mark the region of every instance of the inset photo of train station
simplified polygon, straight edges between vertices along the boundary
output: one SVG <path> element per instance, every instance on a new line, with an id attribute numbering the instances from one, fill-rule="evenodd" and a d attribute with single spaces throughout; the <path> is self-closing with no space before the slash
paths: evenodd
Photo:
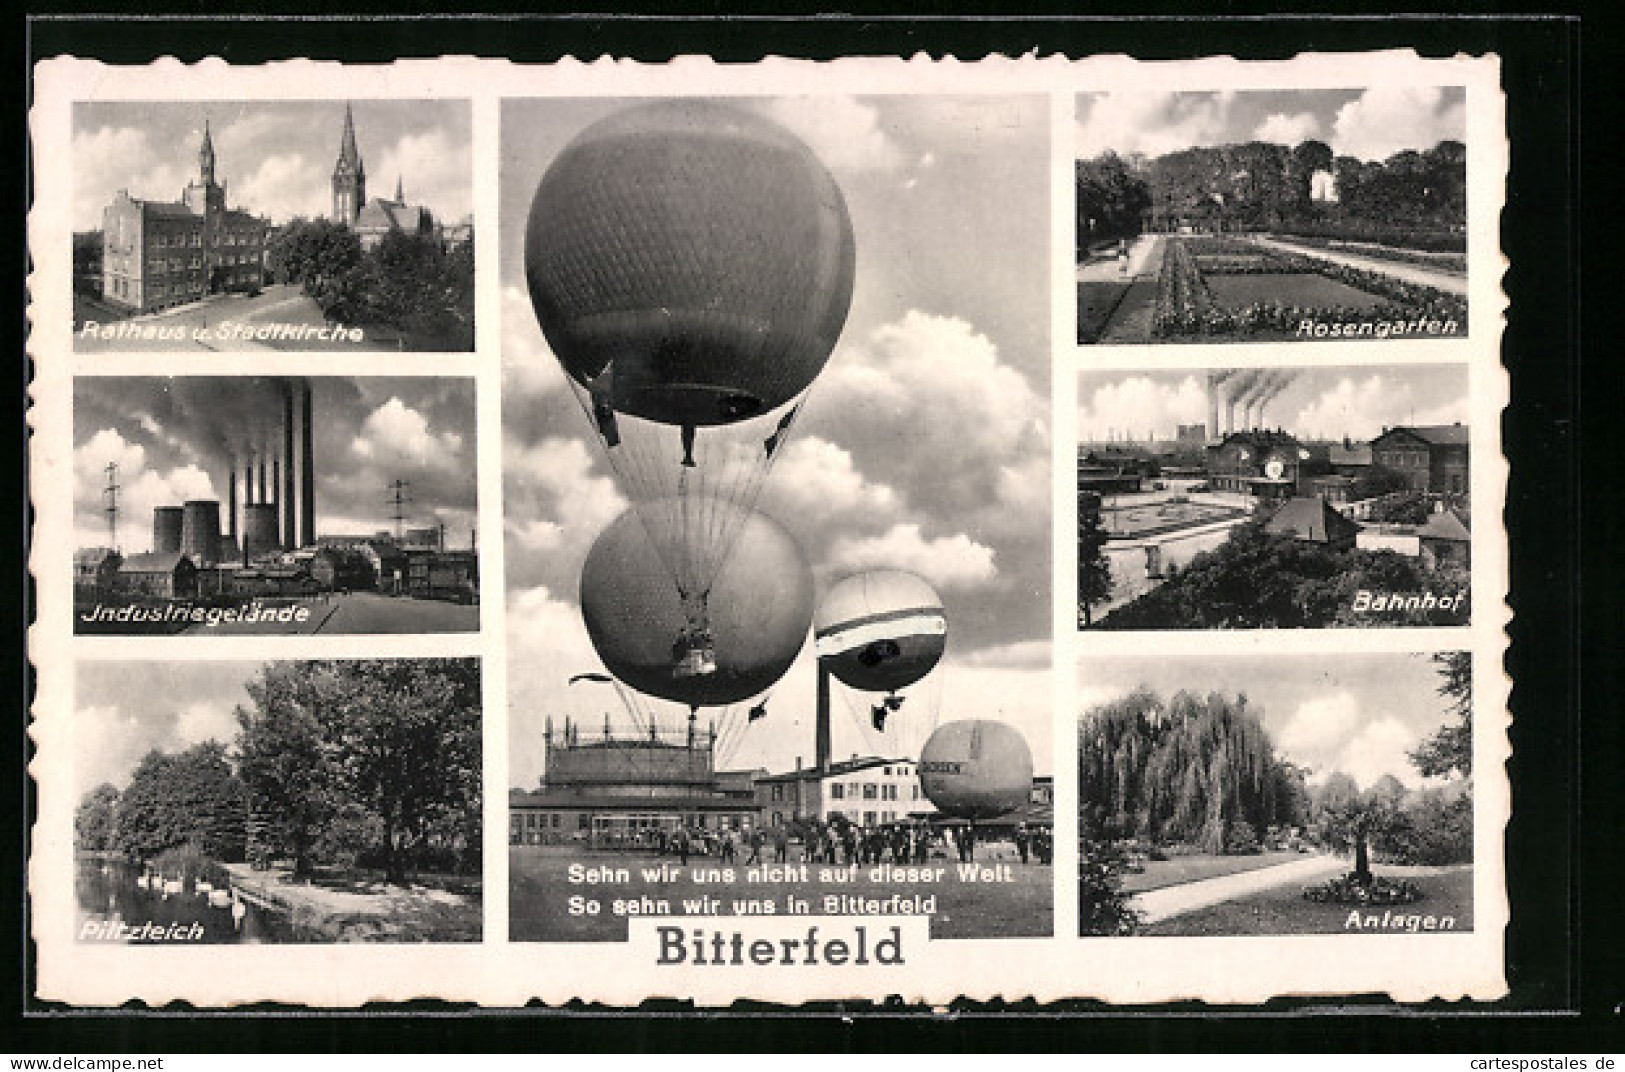
<path id="1" fill-rule="evenodd" d="M 1472 524 L 1466 370 L 1463 366 L 1370 366 L 1325 369 L 1267 368 L 1084 374 L 1078 383 L 1078 627 L 1109 629 L 1174 629 L 1463 625 L 1470 620 L 1469 572 Z"/>
<path id="2" fill-rule="evenodd" d="M 75 632 L 118 635 L 361 634 L 473 631 L 479 628 L 479 567 L 476 498 L 475 386 L 472 378 L 292 377 L 86 377 L 74 388 Z"/>

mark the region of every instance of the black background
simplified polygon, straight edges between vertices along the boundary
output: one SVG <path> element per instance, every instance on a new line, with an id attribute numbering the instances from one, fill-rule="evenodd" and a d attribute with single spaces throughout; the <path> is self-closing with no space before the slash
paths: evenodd
<path id="1" fill-rule="evenodd" d="M 687 52 L 744 63 L 769 55 L 953 55 L 967 61 L 992 53 L 1083 56 L 1117 52 L 1154 60 L 1229 53 L 1247 59 L 1285 58 L 1299 52 L 1413 48 L 1428 56 L 1500 54 L 1513 153 L 1502 246 L 1512 265 L 1503 282 L 1512 301 L 1503 348 L 1514 395 L 1502 429 L 1513 467 L 1508 499 L 1512 578 L 1513 819 L 1506 842 L 1513 921 L 1506 938 L 1510 997 L 1493 1005 L 1439 1004 L 1399 1009 L 1378 995 L 1335 1002 L 1282 1000 L 1242 1010 L 1189 1005 L 1130 1011 L 1090 1003 L 969 1005 L 936 1012 L 883 1003 L 699 1012 L 671 1003 L 626 1015 L 580 1007 L 494 1012 L 430 1003 L 324 1016 L 266 1007 L 229 1014 L 194 1014 L 183 1006 L 87 1013 L 35 1002 L 25 908 L 24 843 L 6 857 L 5 927 L 17 965 L 3 1050 L 48 1054 L 120 1051 L 418 1051 L 494 1049 L 873 1050 L 879 1049 L 1068 1050 L 1605 1051 L 1624 1047 L 1621 848 L 1625 838 L 1625 749 L 1621 749 L 1619 567 L 1623 489 L 1615 424 L 1621 404 L 1617 318 L 1620 262 L 1610 227 L 1620 210 L 1611 173 L 1588 171 L 1582 217 L 1580 161 L 1613 153 L 1620 38 L 1599 20 L 1567 16 L 1402 17 L 1351 4 L 1341 16 L 1254 16 L 1245 4 L 1213 4 L 1216 15 L 1195 17 L 1164 3 L 1132 18 L 801 16 L 722 17 L 714 4 L 690 3 L 682 19 L 648 6 L 640 17 L 542 15 L 516 21 L 463 17 L 311 19 L 264 14 L 217 18 L 37 15 L 12 23 L 26 35 L 15 55 L 22 108 L 7 111 L 9 143 L 17 149 L 18 237 L 29 196 L 27 121 L 30 63 L 63 53 L 133 64 L 168 54 L 189 62 L 214 54 L 242 65 L 299 55 L 367 64 L 406 56 L 477 55 L 536 62 L 609 53 L 656 63 Z M 31 687 L 21 633 L 31 601 L 23 556 L 28 507 L 18 482 L 19 542 L 8 549 L 23 596 L 15 614 L 19 712 L 12 729 L 19 761 L 26 756 L 25 717 Z M 32 816 L 32 790 L 19 762 L 3 767 L 23 815 Z M 1582 282 L 1597 292 L 1580 346 Z M 23 398 L 28 359 L 18 359 L 18 400 Z"/>

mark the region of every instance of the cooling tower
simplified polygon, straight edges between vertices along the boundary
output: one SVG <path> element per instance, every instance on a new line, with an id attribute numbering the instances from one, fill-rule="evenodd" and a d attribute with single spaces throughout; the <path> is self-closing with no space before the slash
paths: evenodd
<path id="1" fill-rule="evenodd" d="M 185 503 L 182 508 L 182 526 L 180 551 L 185 554 L 198 566 L 214 565 L 219 559 L 220 525 L 220 503 L 216 500 L 193 500 Z"/>
<path id="2" fill-rule="evenodd" d="M 183 533 L 183 511 L 181 507 L 166 506 L 155 508 L 153 518 L 153 531 L 152 548 L 155 553 L 173 553 L 182 551 Z"/>
<path id="3" fill-rule="evenodd" d="M 249 560 L 276 552 L 280 549 L 278 526 L 278 508 L 274 503 L 250 503 L 244 507 L 242 534 L 244 557 Z"/>

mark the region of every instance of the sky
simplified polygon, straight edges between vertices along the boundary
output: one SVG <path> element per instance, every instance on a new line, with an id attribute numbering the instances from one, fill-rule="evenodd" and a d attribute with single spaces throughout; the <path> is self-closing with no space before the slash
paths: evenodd
<path id="1" fill-rule="evenodd" d="M 950 643 L 940 679 L 918 687 L 941 696 L 934 719 L 1003 716 L 1025 731 L 1042 773 L 1050 770 L 1050 685 L 1049 170 L 1046 102 L 1040 97 L 981 99 L 895 96 L 805 98 L 737 101 L 780 122 L 801 137 L 836 177 L 852 217 L 857 254 L 855 292 L 844 332 L 757 504 L 791 530 L 814 568 L 820 590 L 857 568 L 885 565 L 916 570 L 934 583 L 946 603 Z M 533 785 L 543 769 L 540 728 L 547 713 L 601 725 L 605 696 L 562 687 L 568 675 L 599 668 L 580 622 L 576 593 L 581 563 L 594 538 L 626 503 L 536 324 L 523 281 L 523 227 L 502 228 L 506 559 L 510 665 L 526 668 L 510 680 L 513 785 Z M 586 125 L 629 106 L 624 100 L 504 101 L 500 211 L 503 219 L 525 219 L 538 180 L 563 146 Z M 811 762 L 813 672 L 810 645 L 772 696 L 769 719 L 751 727 L 730 765 L 790 769 L 798 755 Z M 840 706 L 836 701 L 835 754 L 875 750 Z M 934 720 L 924 701 L 906 709 L 925 726 Z M 854 699 L 865 720 L 869 699 Z"/>
<path id="2" fill-rule="evenodd" d="M 76 665 L 74 737 L 82 744 L 75 751 L 76 783 L 79 796 L 106 781 L 123 790 L 140 758 L 153 749 L 173 753 L 211 739 L 230 746 L 237 733 L 234 710 L 251 702 L 243 685 L 254 679 L 263 663 L 246 661 L 80 661 Z"/>
<path id="3" fill-rule="evenodd" d="M 1381 161 L 1402 150 L 1426 151 L 1442 140 L 1465 141 L 1465 96 L 1463 88 L 1393 85 L 1357 90 L 1311 89 L 1252 91 L 1081 94 L 1077 101 L 1077 155 L 1089 159 L 1111 150 L 1122 156 L 1140 153 L 1152 158 L 1183 149 L 1259 141 L 1294 146 L 1309 138 L 1328 143 L 1336 156 L 1349 156 L 1365 161 Z"/>
<path id="4" fill-rule="evenodd" d="M 1437 691 L 1443 677 L 1426 654 L 1270 654 L 1266 665 L 1261 656 L 1208 653 L 1199 658 L 1166 655 L 1081 660 L 1078 672 L 1078 709 L 1081 716 L 1144 685 L 1166 700 L 1181 690 L 1247 696 L 1249 710 L 1258 715 L 1282 757 L 1310 768 L 1312 784 L 1339 770 L 1351 775 L 1363 790 L 1388 773 L 1410 788 L 1441 782 L 1421 778 L 1406 754 L 1439 728 L 1456 720 Z"/>
<path id="5" fill-rule="evenodd" d="M 312 102 L 92 102 L 75 105 L 73 129 L 73 229 L 80 231 L 100 229 L 103 209 L 122 188 L 140 200 L 179 201 L 185 184 L 198 176 L 198 152 L 207 118 L 215 151 L 217 180 L 226 182 L 228 205 L 281 223 L 295 216 L 314 217 L 330 214 L 332 202 L 331 176 L 340 149 L 345 101 Z M 352 101 L 357 143 L 366 172 L 368 197 L 393 197 L 399 176 L 407 202 L 426 205 L 442 223 L 460 221 L 472 212 L 471 106 L 467 100 Z"/>
<path id="6" fill-rule="evenodd" d="M 240 473 L 247 452 L 269 442 L 274 457 L 281 454 L 281 381 L 258 377 L 78 377 L 74 385 L 74 520 L 76 547 L 107 545 L 104 490 L 108 462 L 118 463 L 120 546 L 127 553 L 151 550 L 153 508 L 200 498 L 227 503 L 227 466 Z M 370 533 L 393 527 L 389 486 L 396 478 L 410 482 L 407 526 L 426 526 L 444 521 L 448 548 L 468 547 L 476 520 L 475 381 L 465 377 L 312 377 L 317 535 Z"/>
<path id="7" fill-rule="evenodd" d="M 1461 365 L 1312 367 L 1277 370 L 1292 377 L 1264 408 L 1261 424 L 1288 430 L 1301 439 L 1366 441 L 1395 424 L 1424 425 L 1468 422 L 1466 367 Z M 1111 438 L 1174 439 L 1179 424 L 1208 423 L 1207 370 L 1080 374 L 1078 389 L 1078 435 L 1081 443 L 1104 442 Z M 1237 370 L 1224 384 L 1239 384 L 1247 374 Z M 1219 420 L 1224 420 L 1223 395 Z"/>

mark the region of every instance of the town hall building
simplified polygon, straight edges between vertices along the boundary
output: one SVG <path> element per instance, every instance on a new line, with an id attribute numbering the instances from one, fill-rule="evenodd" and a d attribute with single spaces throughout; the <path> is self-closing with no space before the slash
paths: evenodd
<path id="1" fill-rule="evenodd" d="M 199 177 L 185 187 L 178 202 L 151 201 L 133 197 L 123 188 L 103 210 L 103 298 L 140 314 L 200 299 L 213 292 L 257 289 L 264 284 L 264 255 L 270 227 L 268 220 L 228 207 L 226 181 L 217 179 L 215 151 L 207 122 L 198 156 Z"/>

